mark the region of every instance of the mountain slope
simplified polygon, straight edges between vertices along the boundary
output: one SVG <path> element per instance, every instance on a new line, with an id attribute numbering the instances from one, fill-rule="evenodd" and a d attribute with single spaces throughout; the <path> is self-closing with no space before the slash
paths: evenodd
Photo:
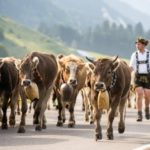
<path id="1" fill-rule="evenodd" d="M 70 24 L 69 19 L 67 19 L 67 16 L 64 11 L 63 11 L 56 6 L 52 4 L 50 0 L 0 0 L 0 15 L 3 16 L 7 16 L 20 23 L 25 25 L 29 27 L 36 28 L 38 27 L 40 23 L 44 23 L 49 25 L 53 25 L 57 23 L 68 24 Z"/>
<path id="2" fill-rule="evenodd" d="M 31 51 L 44 51 L 54 53 L 66 53 L 66 54 L 70 52 L 70 50 L 60 43 L 55 41 L 52 39 L 42 34 L 27 28 L 19 24 L 18 24 L 10 19 L 5 17 L 0 17 L 0 29 L 3 30 L 4 38 L 4 39 L 0 41 L 0 44 L 4 46 L 7 50 L 10 56 L 20 57 Z"/>

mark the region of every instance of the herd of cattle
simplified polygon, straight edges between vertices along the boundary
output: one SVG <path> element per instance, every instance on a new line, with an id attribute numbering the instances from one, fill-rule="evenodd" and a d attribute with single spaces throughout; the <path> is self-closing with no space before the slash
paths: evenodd
<path id="1" fill-rule="evenodd" d="M 53 94 L 53 99 L 56 99 L 58 104 L 58 117 L 57 126 L 62 126 L 66 119 L 65 114 L 65 110 L 69 110 L 69 118 L 68 127 L 73 128 L 75 124 L 74 108 L 76 103 L 76 99 L 79 92 L 81 92 L 85 109 L 85 120 L 96 124 L 95 133 L 95 140 L 102 139 L 102 131 L 100 123 L 101 117 L 103 113 L 103 108 L 107 110 L 108 115 L 107 136 L 109 140 L 113 139 L 113 122 L 115 115 L 118 110 L 119 116 L 118 132 L 123 133 L 125 129 L 125 108 L 127 99 L 128 99 L 130 87 L 131 77 L 130 69 L 126 62 L 118 58 L 102 58 L 94 60 L 87 58 L 88 62 L 83 61 L 82 59 L 77 56 L 73 55 L 64 56 L 62 55 L 56 56 L 49 54 L 38 52 L 33 52 L 27 55 L 21 60 L 16 59 L 11 57 L 4 58 L 0 58 L 0 105 L 1 127 L 3 129 L 8 129 L 7 116 L 7 108 L 10 107 L 11 113 L 10 111 L 9 124 L 11 126 L 15 126 L 15 122 L 16 108 L 18 102 L 19 96 L 21 100 L 21 118 L 18 133 L 25 133 L 26 115 L 28 105 L 27 104 L 27 99 L 30 99 L 33 104 L 34 111 L 33 120 L 33 124 L 36 124 L 35 130 L 40 131 L 43 129 L 46 129 L 46 121 L 45 112 L 50 95 Z M 106 107 L 100 105 L 106 105 L 110 105 Z M 104 100 L 105 96 L 107 100 Z M 106 104 L 101 104 L 104 102 Z"/>

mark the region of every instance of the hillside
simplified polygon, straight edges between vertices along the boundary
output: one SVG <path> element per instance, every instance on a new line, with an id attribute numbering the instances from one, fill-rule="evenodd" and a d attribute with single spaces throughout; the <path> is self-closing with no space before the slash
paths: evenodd
<path id="1" fill-rule="evenodd" d="M 8 52 L 9 56 L 21 57 L 27 53 L 31 51 L 43 51 L 50 52 L 58 54 L 59 53 L 66 53 L 64 54 L 70 53 L 70 49 L 67 48 L 62 44 L 40 33 L 27 28 L 15 22 L 8 18 L 4 17 L 0 17 L 0 28 L 3 32 L 4 36 L 4 40 L 0 40 L 0 45 L 3 45 L 6 49 Z"/>
<path id="2" fill-rule="evenodd" d="M 64 24 L 71 24 L 70 19 L 67 18 L 67 14 L 62 10 L 56 6 L 50 1 L 52 0 L 0 0 L 0 16 L 7 16 L 14 20 L 31 28 L 38 28 L 41 23 L 43 23 L 51 26 L 59 23 Z"/>

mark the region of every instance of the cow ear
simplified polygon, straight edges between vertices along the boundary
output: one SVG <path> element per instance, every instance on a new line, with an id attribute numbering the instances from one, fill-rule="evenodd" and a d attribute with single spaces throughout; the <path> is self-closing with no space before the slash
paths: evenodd
<path id="1" fill-rule="evenodd" d="M 59 59 L 63 58 L 65 56 L 62 54 L 60 54 L 56 57 Z"/>
<path id="2" fill-rule="evenodd" d="M 33 67 L 32 65 L 33 68 L 37 68 L 37 67 L 39 63 L 39 58 L 38 57 L 33 57 L 32 62 Z"/>
<path id="3" fill-rule="evenodd" d="M 89 63 L 89 68 L 92 70 L 96 69 L 95 68 L 95 66 L 91 63 Z"/>
<path id="4" fill-rule="evenodd" d="M 118 55 L 112 62 L 112 70 L 115 72 L 118 68 L 120 65 L 120 61 L 118 59 Z"/>
<path id="5" fill-rule="evenodd" d="M 90 63 L 86 63 L 86 67 L 88 71 L 89 70 L 92 72 L 94 70 L 95 66 L 94 64 Z"/>
<path id="6" fill-rule="evenodd" d="M 21 60 L 20 59 L 16 59 L 15 61 L 15 65 L 18 71 L 19 69 L 20 71 L 21 65 Z"/>
<path id="7" fill-rule="evenodd" d="M 64 68 L 65 66 L 64 61 L 60 59 L 58 59 L 58 64 L 59 62 L 60 67 Z"/>

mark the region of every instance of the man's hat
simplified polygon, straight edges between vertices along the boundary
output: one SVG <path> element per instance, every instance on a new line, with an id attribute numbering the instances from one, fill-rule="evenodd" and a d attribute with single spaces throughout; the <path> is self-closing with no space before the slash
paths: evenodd
<path id="1" fill-rule="evenodd" d="M 137 38 L 137 39 L 135 43 L 141 43 L 146 46 L 148 45 L 149 41 L 141 37 Z"/>

